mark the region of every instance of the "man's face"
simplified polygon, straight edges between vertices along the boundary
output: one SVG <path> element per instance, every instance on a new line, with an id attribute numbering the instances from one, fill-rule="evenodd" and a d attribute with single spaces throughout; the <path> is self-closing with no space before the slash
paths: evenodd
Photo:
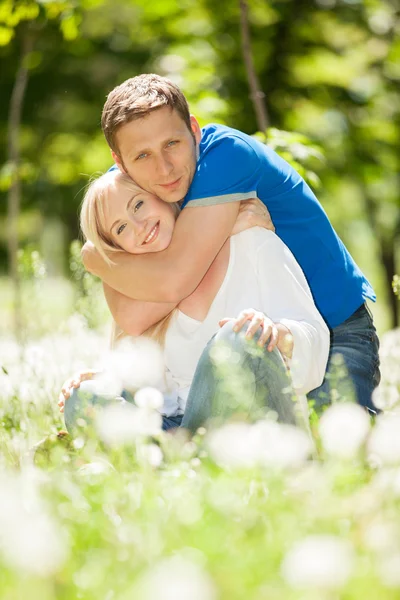
<path id="1" fill-rule="evenodd" d="M 201 133 L 197 120 L 191 116 L 192 126 L 192 133 L 187 127 L 178 112 L 168 107 L 163 107 L 153 111 L 146 116 L 122 126 L 117 132 L 116 140 L 120 153 L 120 158 L 113 152 L 113 157 L 121 170 L 129 174 L 136 184 L 167 202 L 178 202 L 184 198 L 192 181 L 196 166 L 196 146 L 200 143 Z"/>

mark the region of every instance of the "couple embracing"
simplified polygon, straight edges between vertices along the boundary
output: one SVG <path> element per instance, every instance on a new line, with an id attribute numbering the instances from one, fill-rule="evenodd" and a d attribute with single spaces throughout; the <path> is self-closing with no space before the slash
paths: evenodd
<path id="1" fill-rule="evenodd" d="M 253 419 L 272 409 L 283 423 L 296 422 L 294 397 L 307 395 L 318 408 L 330 403 L 334 394 L 355 400 L 373 412 L 372 393 L 379 382 L 378 338 L 365 300 L 375 300 L 374 291 L 336 234 L 318 200 L 299 174 L 270 148 L 239 131 L 215 124 L 200 128 L 178 86 L 158 75 L 140 75 L 122 83 L 109 94 L 103 110 L 102 127 L 116 166 L 89 186 L 82 206 L 81 225 L 87 241 L 82 256 L 87 269 L 102 279 L 108 306 L 120 331 L 132 336 L 151 335 L 162 345 L 173 394 L 166 394 L 162 412 L 164 429 L 182 426 L 193 431 L 211 419 L 219 423 L 243 408 L 229 382 L 239 370 L 251 374 L 246 401 L 247 418 Z M 60 400 L 70 431 L 80 413 L 82 389 L 95 403 L 102 394 L 91 380 L 93 372 L 87 370 L 64 384 Z M 225 347 L 217 369 L 214 348 Z M 338 370 L 338 361 L 346 367 Z"/>

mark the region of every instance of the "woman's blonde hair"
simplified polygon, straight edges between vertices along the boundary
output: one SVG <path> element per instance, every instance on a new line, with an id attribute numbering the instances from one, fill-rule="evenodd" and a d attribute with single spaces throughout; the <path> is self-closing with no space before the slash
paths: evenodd
<path id="1" fill-rule="evenodd" d="M 104 203 L 109 202 L 109 191 L 120 185 L 133 192 L 139 193 L 144 190 L 136 185 L 130 177 L 117 169 L 106 173 L 91 181 L 87 189 L 82 203 L 80 215 L 80 225 L 84 238 L 92 243 L 103 259 L 110 265 L 116 264 L 111 259 L 110 254 L 123 251 L 115 244 L 105 226 Z M 165 317 L 145 331 L 143 335 L 150 337 L 163 345 L 168 326 L 175 309 Z M 127 336 L 115 321 L 113 327 L 111 345 L 113 346 L 122 338 Z M 177 217 L 180 210 L 178 203 L 172 203 L 171 207 Z"/>

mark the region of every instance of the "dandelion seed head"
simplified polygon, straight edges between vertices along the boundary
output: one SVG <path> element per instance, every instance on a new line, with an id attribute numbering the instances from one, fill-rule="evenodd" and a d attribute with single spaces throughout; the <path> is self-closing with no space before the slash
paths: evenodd
<path id="1" fill-rule="evenodd" d="M 162 421 L 160 414 L 154 411 L 149 411 L 137 408 L 126 402 L 118 404 L 113 404 L 98 413 L 96 424 L 99 435 L 102 440 L 111 447 L 118 447 L 127 444 L 131 444 L 137 436 L 148 436 L 160 434 Z"/>
<path id="2" fill-rule="evenodd" d="M 151 387 L 142 388 L 136 392 L 134 397 L 135 403 L 139 408 L 144 408 L 152 409 L 156 410 L 162 408 L 164 404 L 164 398 L 162 393 L 158 389 Z"/>
<path id="3" fill-rule="evenodd" d="M 139 597 L 143 600 L 216 600 L 217 596 L 214 584 L 210 576 L 201 565 L 182 557 L 177 556 L 168 559 L 162 560 L 148 571 L 142 578 L 138 585 L 140 592 Z"/>
<path id="4" fill-rule="evenodd" d="M 323 447 L 328 454 L 341 458 L 350 458 L 356 455 L 359 451 L 366 438 L 370 428 L 370 420 L 368 415 L 364 409 L 358 405 L 349 403 L 337 403 L 328 408 L 321 418 L 319 430 Z"/>
<path id="5" fill-rule="evenodd" d="M 369 438 L 367 447 L 370 462 L 379 465 L 394 465 L 400 463 L 400 414 L 381 414 L 377 418 L 375 426 L 372 430 Z"/>
<path id="6" fill-rule="evenodd" d="M 287 583 L 294 588 L 314 587 L 324 589 L 335 589 L 343 587 L 351 576 L 354 559 L 352 547 L 345 541 L 335 536 L 323 535 L 311 535 L 294 545 L 285 558 L 282 565 L 282 574 Z"/>

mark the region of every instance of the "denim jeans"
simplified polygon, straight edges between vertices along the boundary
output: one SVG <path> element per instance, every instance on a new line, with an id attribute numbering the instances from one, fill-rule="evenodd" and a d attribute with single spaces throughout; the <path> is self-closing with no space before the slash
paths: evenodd
<path id="1" fill-rule="evenodd" d="M 321 410 L 323 406 L 329 404 L 336 399 L 355 400 L 374 414 L 377 411 L 372 402 L 372 392 L 378 385 L 380 381 L 379 360 L 379 340 L 373 322 L 372 316 L 367 306 L 364 304 L 353 313 L 348 319 L 331 331 L 331 342 L 326 375 L 322 385 L 308 394 L 308 399 L 313 400 L 317 411 Z"/>
<path id="2" fill-rule="evenodd" d="M 181 426 L 193 432 L 210 420 L 219 425 L 236 413 L 246 419 L 254 421 L 263 417 L 268 411 L 274 411 L 281 422 L 294 424 L 297 420 L 295 398 L 289 375 L 280 353 L 275 349 L 271 352 L 256 345 L 257 333 L 254 340 L 246 340 L 245 329 L 237 333 L 233 331 L 232 324 L 228 322 L 211 339 L 200 357 L 191 386 L 184 416 L 163 417 L 162 429 L 167 430 Z M 134 402 L 130 392 L 123 391 L 120 397 L 106 396 L 99 387 L 98 382 L 92 380 L 83 382 L 79 388 L 74 390 L 65 404 L 64 415 L 66 428 L 73 434 L 79 417 L 89 421 L 96 406 L 106 406 L 112 403 Z"/>
<path id="3" fill-rule="evenodd" d="M 88 423 L 92 422 L 95 411 L 99 407 L 105 407 L 114 404 L 123 404 L 127 402 L 133 403 L 133 396 L 128 392 L 124 390 L 120 396 L 106 395 L 99 387 L 97 380 L 89 380 L 81 383 L 80 387 L 73 390 L 69 399 L 65 402 L 64 415 L 65 425 L 70 434 L 74 434 L 77 428 L 77 423 L 78 419 L 82 418 Z M 162 416 L 162 429 L 166 431 L 180 426 L 182 419 L 182 415 L 168 417 Z"/>
<path id="4" fill-rule="evenodd" d="M 296 414 L 293 391 L 289 375 L 280 353 L 275 349 L 271 352 L 256 345 L 257 333 L 254 340 L 246 340 L 245 335 L 246 325 L 239 333 L 233 332 L 232 325 L 229 321 L 214 336 L 208 343 L 199 360 L 191 386 L 183 419 L 182 426 L 193 432 L 209 420 L 218 425 L 225 421 L 234 414 L 239 414 L 248 420 L 256 420 L 264 416 L 269 411 L 274 411 L 281 422 L 295 424 Z"/>

